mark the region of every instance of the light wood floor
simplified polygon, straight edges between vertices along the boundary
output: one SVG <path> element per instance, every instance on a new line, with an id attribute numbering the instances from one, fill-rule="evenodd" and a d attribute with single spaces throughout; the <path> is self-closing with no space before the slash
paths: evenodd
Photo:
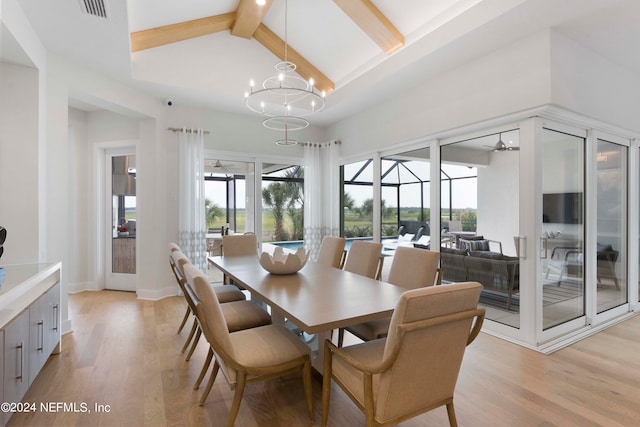
<path id="1" fill-rule="evenodd" d="M 225 423 L 233 394 L 223 377 L 219 377 L 204 407 L 197 406 L 199 391 L 191 390 L 207 351 L 203 341 L 190 362 L 185 362 L 180 350 L 187 332 L 175 333 L 186 304 L 181 298 L 175 297 L 153 302 L 138 300 L 130 293 L 105 291 L 96 293 L 84 292 L 70 296 L 70 311 L 74 332 L 63 336 L 63 354 L 51 357 L 24 398 L 23 402 L 48 402 L 87 403 L 91 413 L 44 413 L 14 414 L 8 426 L 221 426 Z M 460 426 L 640 426 L 640 317 L 636 317 L 551 355 L 547 356 L 483 334 L 467 349 L 455 397 L 456 412 Z M 285 427 L 311 425 L 306 414 L 301 381 L 296 377 L 247 386 L 236 426 Z M 330 426 L 349 427 L 365 426 L 364 417 L 338 389 L 334 387 L 330 419 Z M 445 408 L 440 408 L 399 425 L 405 427 L 448 425 Z M 321 384 L 316 378 L 314 386 L 316 425 L 321 421 Z M 95 403 L 110 406 L 110 413 L 95 413 Z"/>

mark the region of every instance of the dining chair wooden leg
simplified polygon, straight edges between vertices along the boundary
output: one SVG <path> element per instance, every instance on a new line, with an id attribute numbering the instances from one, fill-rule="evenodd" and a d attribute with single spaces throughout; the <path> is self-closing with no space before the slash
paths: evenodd
<path id="1" fill-rule="evenodd" d="M 197 329 L 196 334 L 195 336 L 190 350 L 185 359 L 185 361 L 190 361 L 190 359 L 193 354 L 201 336 L 202 332 L 202 331 L 199 326 Z"/>
<path id="2" fill-rule="evenodd" d="M 453 400 L 452 402 L 446 404 L 447 411 L 450 424 L 451 427 L 457 427 L 457 422 L 454 408 L 453 404 Z"/>
<path id="3" fill-rule="evenodd" d="M 202 380 L 203 380 L 210 365 L 212 359 L 214 355 L 214 353 L 211 347 L 209 347 L 209 350 L 203 366 L 201 372 L 198 377 L 193 389 L 197 390 L 201 384 Z"/>
<path id="4" fill-rule="evenodd" d="M 194 316 L 194 318 L 191 330 L 185 342 L 181 351 L 181 354 L 185 352 L 195 333 L 198 325 L 197 324 L 197 320 Z"/>
<path id="5" fill-rule="evenodd" d="M 220 367 L 217 360 L 215 360 L 212 372 L 199 402 L 199 406 L 203 406 L 214 383 L 218 372 Z"/>
<path id="6" fill-rule="evenodd" d="M 178 334 L 181 332 L 185 325 L 188 319 L 190 314 L 191 314 L 191 310 L 189 306 L 187 306 L 184 316 L 178 330 Z"/>
<path id="7" fill-rule="evenodd" d="M 238 414 L 244 390 L 246 383 L 246 373 L 238 371 L 237 374 L 237 379 L 234 397 L 230 410 L 229 419 L 228 417 L 227 427 L 232 427 Z"/>
<path id="8" fill-rule="evenodd" d="M 315 417 L 314 416 L 313 403 L 312 386 L 312 382 L 311 363 L 309 358 L 304 364 L 303 373 L 303 380 L 305 392 L 307 406 L 309 414 L 310 419 L 313 423 Z"/>

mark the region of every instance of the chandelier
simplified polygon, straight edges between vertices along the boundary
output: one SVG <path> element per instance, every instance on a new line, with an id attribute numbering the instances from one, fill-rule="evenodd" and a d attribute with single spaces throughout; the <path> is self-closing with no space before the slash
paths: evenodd
<path id="1" fill-rule="evenodd" d="M 261 87 L 256 87 L 255 82 L 251 79 L 249 91 L 245 92 L 245 103 L 249 109 L 264 116 L 263 125 L 269 129 L 284 132 L 284 138 L 276 141 L 277 145 L 292 145 L 297 144 L 297 140 L 289 138 L 289 132 L 304 129 L 310 124 L 305 117 L 323 110 L 325 106 L 325 91 L 319 92 L 314 86 L 314 79 L 305 80 L 295 73 L 296 65 L 288 59 L 287 22 L 287 0 L 285 0 L 285 26 L 284 49 L 284 61 L 275 64 L 276 74 L 264 80 Z"/>

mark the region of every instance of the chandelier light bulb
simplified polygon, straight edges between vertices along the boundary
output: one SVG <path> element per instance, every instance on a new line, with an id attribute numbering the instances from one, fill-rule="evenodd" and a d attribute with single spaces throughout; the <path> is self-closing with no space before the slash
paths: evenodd
<path id="1" fill-rule="evenodd" d="M 312 88 L 313 87 L 315 82 L 312 76 L 310 79 L 309 77 L 309 84 Z"/>
<path id="2" fill-rule="evenodd" d="M 278 78 L 281 82 L 284 81 L 284 73 L 279 73 Z"/>
<path id="3" fill-rule="evenodd" d="M 324 89 L 321 93 L 322 98 L 325 98 L 326 96 L 326 92 Z"/>
<path id="4" fill-rule="evenodd" d="M 249 84 L 252 89 L 255 85 L 255 83 L 253 79 L 251 79 L 249 83 Z"/>
<path id="5" fill-rule="evenodd" d="M 245 91 L 244 96 L 245 94 L 245 98 L 246 100 L 249 96 L 249 92 L 247 91 Z"/>

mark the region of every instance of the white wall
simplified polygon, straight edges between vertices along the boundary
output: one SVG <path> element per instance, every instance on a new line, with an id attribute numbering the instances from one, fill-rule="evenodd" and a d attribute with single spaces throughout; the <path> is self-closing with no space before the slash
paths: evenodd
<path id="1" fill-rule="evenodd" d="M 519 197 L 527 197 L 519 194 L 519 162 L 527 159 L 521 159 L 520 153 L 516 151 L 506 151 L 502 152 L 491 152 L 490 166 L 478 168 L 478 206 L 477 233 L 488 239 L 500 241 L 503 247 L 503 254 L 512 256 L 516 255 L 513 237 L 519 235 Z"/>
<path id="2" fill-rule="evenodd" d="M 391 98 L 329 128 L 328 132 L 329 138 L 342 140 L 341 150 L 344 156 L 349 157 L 362 152 L 380 150 L 394 144 L 427 136 L 458 127 L 546 104 L 550 101 L 550 33 L 545 31 L 526 38 L 479 59 L 472 61 L 446 73 L 427 79 L 414 89 Z"/>
<path id="3" fill-rule="evenodd" d="M 46 85 L 46 52 L 19 6 L 15 0 L 0 0 L 0 31 L 8 35 L 9 41 L 16 57 L 24 60 L 25 66 L 3 62 L 3 52 L 0 52 L 0 97 L 3 101 L 0 106 L 0 224 L 6 227 L 8 234 L 2 263 L 36 262 L 43 259 L 43 233 L 44 203 L 39 190 L 46 178 L 42 168 L 43 164 L 42 147 L 44 143 L 44 132 L 45 126 L 43 89 Z"/>
<path id="4" fill-rule="evenodd" d="M 68 191 L 71 195 L 68 213 L 70 226 L 68 230 L 68 237 L 70 245 L 70 258 L 73 262 L 73 268 L 66 268 L 68 281 L 67 286 L 68 291 L 76 291 L 84 289 L 90 289 L 93 278 L 93 273 L 91 268 L 93 259 L 90 250 L 93 237 L 90 218 L 87 210 L 88 202 L 87 197 L 90 191 L 92 181 L 89 177 L 90 164 L 86 160 L 89 156 L 87 121 L 87 112 L 69 108 L 68 115 L 70 169 L 69 174 Z"/>
<path id="5" fill-rule="evenodd" d="M 625 128 L 636 132 L 640 131 L 640 105 L 638 101 L 640 97 L 640 87 L 638 83 L 640 76 L 583 47 L 572 40 L 556 32 L 551 32 L 551 63 L 552 67 L 551 80 L 551 102 L 581 114 L 595 118 L 601 121 Z M 637 52 L 630 52 L 634 56 Z"/>
<path id="6" fill-rule="evenodd" d="M 7 229 L 7 239 L 4 245 L 4 254 L 0 262 L 4 264 L 14 264 L 34 262 L 38 261 L 39 247 L 39 217 L 38 180 L 39 174 L 38 163 L 39 138 L 38 127 L 33 125 L 38 122 L 38 111 L 39 107 L 38 84 L 39 74 L 37 69 L 0 62 L 0 127 L 0 224 Z"/>
<path id="7" fill-rule="evenodd" d="M 303 157 L 302 146 L 277 146 L 274 141 L 283 137 L 283 133 L 266 129 L 262 124 L 264 118 L 247 110 L 247 115 L 242 115 L 213 111 L 208 109 L 178 106 L 165 107 L 167 114 L 167 122 L 170 127 L 200 127 L 211 132 L 205 138 L 205 149 L 228 151 L 299 158 Z M 326 140 L 325 128 L 310 126 L 302 131 L 289 132 L 290 137 L 304 141 L 321 142 Z M 177 141 L 177 136 L 169 139 Z"/>

